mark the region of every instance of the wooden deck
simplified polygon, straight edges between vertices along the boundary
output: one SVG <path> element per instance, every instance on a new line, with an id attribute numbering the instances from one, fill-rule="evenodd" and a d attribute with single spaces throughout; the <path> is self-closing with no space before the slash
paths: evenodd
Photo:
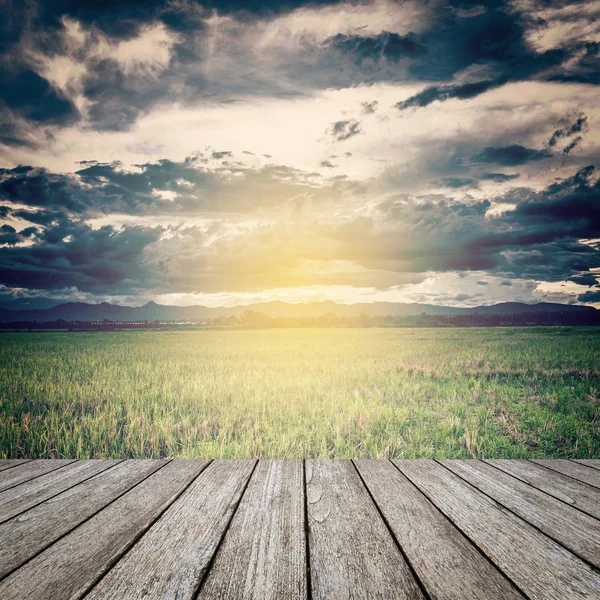
<path id="1" fill-rule="evenodd" d="M 86 598 L 96 600 L 224 598 L 289 599 L 354 598 L 488 600 L 525 598 L 567 600 L 600 598 L 600 460 L 560 461 L 358 460 L 354 461 L 302 460 L 132 460 L 30 461 L 0 460 L 0 596 L 1 600 Z"/>

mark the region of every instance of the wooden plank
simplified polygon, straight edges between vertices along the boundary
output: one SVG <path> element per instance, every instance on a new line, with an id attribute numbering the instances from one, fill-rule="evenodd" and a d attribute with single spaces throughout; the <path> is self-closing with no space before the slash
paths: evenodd
<path id="1" fill-rule="evenodd" d="M 23 513 L 0 525 L 0 578 L 5 576 L 111 502 L 165 464 L 165 460 L 131 460 L 124 461 L 109 469 Z"/>
<path id="2" fill-rule="evenodd" d="M 595 469 L 600 470 L 600 460 L 596 459 L 578 459 L 574 461 L 577 463 L 582 464 Z"/>
<path id="3" fill-rule="evenodd" d="M 82 460 L 70 464 L 64 467 L 50 472 L 12 488 L 0 494 L 0 523 L 2 523 L 87 479 L 117 464 L 120 460 Z"/>
<path id="4" fill-rule="evenodd" d="M 593 518 L 519 480 L 480 461 L 474 460 L 445 460 L 440 462 L 464 479 L 492 498 L 572 551 L 596 566 L 600 566 L 600 521 Z"/>
<path id="5" fill-rule="evenodd" d="M 523 597 L 513 586 L 431 503 L 391 462 L 379 460 L 355 460 L 358 470 L 417 575 L 430 596 L 439 600 L 514 600 Z"/>
<path id="6" fill-rule="evenodd" d="M 72 460 L 55 460 L 42 459 L 38 460 L 29 461 L 19 466 L 13 467 L 0 472 L 0 492 L 11 488 L 24 482 L 44 474 L 63 467 L 75 461 Z"/>
<path id="7" fill-rule="evenodd" d="M 0 597 L 4 600 L 20 600 L 24 598 L 31 600 L 64 600 L 81 597 L 133 544 L 155 520 L 199 474 L 211 462 L 206 460 L 180 460 L 170 462 L 57 542 L 35 557 L 0 583 Z"/>
<path id="8" fill-rule="evenodd" d="M 149 530 L 122 560 L 118 562 L 87 596 L 86 600 L 106 600 L 167 599 L 188 600 L 194 597 L 216 550 L 226 530 L 256 463 L 254 460 L 229 460 L 212 462 L 194 482 Z"/>
<path id="9" fill-rule="evenodd" d="M 423 596 L 408 566 L 350 461 L 335 460 L 307 460 L 306 468 L 307 502 L 312 598 L 360 598 L 421 599 Z"/>
<path id="10" fill-rule="evenodd" d="M 30 459 L 2 459 L 0 462 L 0 471 L 3 471 L 25 463 L 30 461 Z"/>
<path id="11" fill-rule="evenodd" d="M 600 490 L 557 472 L 548 469 L 528 461 L 514 460 L 487 460 L 486 462 L 532 486 L 590 515 L 600 519 Z"/>
<path id="12" fill-rule="evenodd" d="M 600 473 L 598 473 L 593 469 L 581 464 L 567 460 L 555 459 L 546 459 L 542 460 L 531 460 L 535 463 L 573 478 L 598 488 L 600 488 Z"/>
<path id="13" fill-rule="evenodd" d="M 432 460 L 398 460 L 393 463 L 449 518 L 532 600 L 574 600 L 596 598 L 600 593 L 600 574 L 570 552 L 500 505 L 477 490 L 440 464 Z"/>
<path id="14" fill-rule="evenodd" d="M 199 594 L 198 598 L 275 600 L 280 598 L 293 599 L 307 599 L 307 570 L 305 538 L 303 463 L 299 460 L 260 460 Z"/>

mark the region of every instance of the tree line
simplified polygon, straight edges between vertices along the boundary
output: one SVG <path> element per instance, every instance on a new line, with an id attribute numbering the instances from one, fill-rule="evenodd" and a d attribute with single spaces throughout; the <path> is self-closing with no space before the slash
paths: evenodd
<path id="1" fill-rule="evenodd" d="M 314 317 L 271 317 L 260 312 L 246 310 L 242 315 L 215 318 L 199 322 L 182 323 L 163 321 L 139 321 L 131 322 L 102 320 L 97 322 L 56 320 L 45 322 L 23 321 L 0 324 L 2 330 L 26 330 L 109 331 L 129 329 L 186 328 L 230 329 L 308 328 L 357 328 L 380 327 L 484 327 L 575 326 L 600 326 L 600 311 L 590 311 L 526 312 L 511 314 L 430 315 L 425 313 L 411 316 L 372 316 L 363 312 L 357 316 L 339 316 L 333 313 Z"/>

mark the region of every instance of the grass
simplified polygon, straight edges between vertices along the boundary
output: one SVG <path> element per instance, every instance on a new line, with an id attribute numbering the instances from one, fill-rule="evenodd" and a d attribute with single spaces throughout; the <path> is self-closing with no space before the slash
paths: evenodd
<path id="1" fill-rule="evenodd" d="M 77 457 L 338 457 L 510 457 L 600 457 L 600 336 L 597 329 L 532 328 L 531 329 L 345 329 L 87 333 L 29 333 L 0 335 L 0 458 Z"/>

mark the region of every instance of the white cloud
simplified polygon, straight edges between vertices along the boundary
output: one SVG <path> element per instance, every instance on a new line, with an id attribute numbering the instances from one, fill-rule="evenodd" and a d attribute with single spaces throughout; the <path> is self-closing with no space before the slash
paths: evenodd
<path id="1" fill-rule="evenodd" d="M 338 34 L 347 35 L 375 36 L 385 31 L 405 35 L 409 33 L 417 33 L 426 29 L 430 23 L 431 13 L 428 9 L 429 2 L 408 1 L 400 4 L 389 0 L 378 0 L 368 3 L 350 3 L 321 6 L 308 6 L 276 18 L 261 27 L 261 34 L 258 39 L 257 48 L 267 49 L 273 46 L 299 48 L 308 42 L 318 44 Z"/>
<path id="2" fill-rule="evenodd" d="M 517 2 L 516 5 L 528 14 L 529 22 L 534 24 L 527 31 L 526 38 L 531 47 L 540 53 L 557 47 L 570 45 L 583 41 L 600 42 L 600 0 L 589 0 L 585 2 L 554 6 L 543 3 L 538 3 L 528 0 L 523 2 Z"/>
<path id="3" fill-rule="evenodd" d="M 114 44 L 109 43 L 105 40 L 94 49 L 94 53 L 115 59 L 119 64 L 126 76 L 135 75 L 154 77 L 167 68 L 171 59 L 171 50 L 178 38 L 161 23 L 152 25 L 142 29 L 137 37 Z"/>

